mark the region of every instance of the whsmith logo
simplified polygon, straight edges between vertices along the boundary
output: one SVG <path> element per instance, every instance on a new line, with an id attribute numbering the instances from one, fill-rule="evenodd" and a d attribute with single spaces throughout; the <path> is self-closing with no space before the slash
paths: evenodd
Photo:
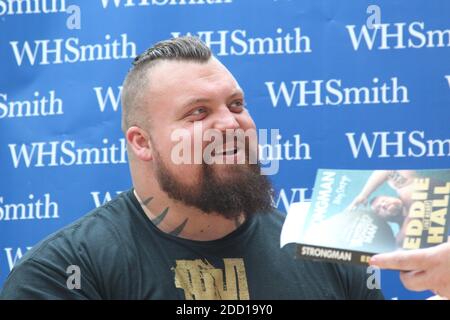
<path id="1" fill-rule="evenodd" d="M 365 45 L 369 51 L 374 49 L 378 50 L 401 49 L 407 49 L 412 48 L 416 49 L 425 48 L 437 48 L 450 47 L 450 29 L 443 29 L 427 30 L 424 22 L 416 21 L 408 24 L 404 22 L 389 24 L 379 24 L 374 28 L 370 28 L 366 25 L 360 26 L 358 31 L 356 25 L 347 25 L 346 28 L 349 34 L 355 52 Z"/>
<path id="2" fill-rule="evenodd" d="M 99 191 L 92 191 L 90 193 L 94 202 L 95 207 L 97 208 L 103 205 L 112 200 L 115 196 L 116 196 L 123 192 L 121 191 L 115 191 L 115 193 L 107 191 L 103 193 Z"/>
<path id="3" fill-rule="evenodd" d="M 350 87 L 344 85 L 342 79 L 316 80 L 297 80 L 288 82 L 282 81 L 278 83 L 271 81 L 265 82 L 271 101 L 273 107 L 277 107 L 280 103 L 288 107 L 294 106 L 298 107 L 313 106 L 325 106 L 330 105 L 334 106 L 343 105 L 376 104 L 388 104 L 409 103 L 408 92 L 408 88 L 403 85 L 399 85 L 399 81 L 397 77 L 392 77 L 387 81 L 381 82 L 379 78 L 374 77 L 370 86 Z"/>
<path id="4" fill-rule="evenodd" d="M 0 92 L 0 119 L 5 118 L 37 117 L 40 116 L 44 117 L 58 115 L 63 115 L 63 100 L 56 97 L 56 93 L 55 90 L 50 90 L 47 95 L 43 95 L 36 91 L 34 93 L 34 99 L 20 100 L 10 100 L 8 94 Z"/>
<path id="5" fill-rule="evenodd" d="M 286 139 L 281 136 L 283 135 L 278 135 L 274 138 L 277 140 L 266 143 L 259 143 L 259 159 L 262 161 L 279 161 L 284 160 L 289 161 L 293 160 L 297 161 L 300 160 L 311 160 L 311 147 L 309 143 L 303 142 L 300 134 L 296 134 L 290 139 Z"/>
<path id="6" fill-rule="evenodd" d="M 276 195 L 275 207 L 283 212 L 287 213 L 292 203 L 302 202 L 306 201 L 310 201 L 311 197 L 312 190 L 308 188 L 291 188 L 289 189 L 281 188 L 277 197 Z"/>
<path id="7" fill-rule="evenodd" d="M 132 58 L 136 57 L 137 47 L 133 41 L 128 41 L 128 35 L 124 32 L 119 38 L 113 39 L 110 34 L 106 34 L 102 43 L 85 44 L 81 44 L 80 39 L 75 37 L 54 39 L 43 39 L 31 41 L 9 41 L 17 65 L 20 66 L 26 62 L 33 66 L 36 64 L 41 65 L 58 64 L 84 62 L 107 60 L 115 60 Z"/>
<path id="8" fill-rule="evenodd" d="M 139 7 L 160 6 L 175 6 L 198 5 L 206 5 L 225 4 L 229 4 L 233 2 L 233 0 L 101 0 L 102 5 L 104 9 L 110 6 L 115 6 L 116 8 L 121 7 L 135 7 L 135 6 Z"/>
<path id="9" fill-rule="evenodd" d="M 67 8 L 65 0 L 0 0 L 0 16 L 7 15 L 17 15 L 40 14 L 46 14 L 61 13 L 66 12 Z"/>
<path id="10" fill-rule="evenodd" d="M 352 154 L 355 159 L 362 157 L 373 158 L 402 158 L 411 157 L 415 158 L 422 157 L 450 157 L 450 139 L 426 139 L 424 131 L 419 131 L 415 130 L 410 132 L 402 131 L 387 131 L 373 132 L 369 134 L 363 133 L 349 132 L 345 134 L 347 138 Z"/>
<path id="11" fill-rule="evenodd" d="M 215 52 L 217 56 L 223 56 L 234 55 L 238 56 L 247 55 L 264 55 L 287 54 L 292 54 L 311 53 L 311 39 L 307 36 L 302 34 L 301 27 L 296 27 L 291 31 L 288 32 L 278 27 L 273 35 L 262 37 L 253 37 L 248 34 L 246 30 L 237 29 L 232 31 L 228 30 L 208 31 L 199 31 L 195 33 L 188 33 L 184 35 L 196 36 L 206 43 Z M 171 32 L 172 37 L 178 37 L 182 35 L 181 32 Z"/>
<path id="12" fill-rule="evenodd" d="M 51 200 L 51 196 L 48 192 L 42 196 L 44 197 L 37 198 L 32 193 L 28 197 L 28 201 L 21 203 L 9 203 L 6 198 L 0 195 L 0 221 L 30 220 L 53 219 L 59 218 L 59 210 L 58 203 Z"/>
<path id="13" fill-rule="evenodd" d="M 27 144 L 8 144 L 10 152 L 13 166 L 17 168 L 24 166 L 27 168 L 32 167 L 49 167 L 62 166 L 104 164 L 123 164 L 127 163 L 127 153 L 125 139 L 122 138 L 118 140 L 118 143 L 111 143 L 105 138 L 102 140 L 103 146 L 86 148 L 78 147 L 76 142 L 72 140 L 56 141 L 34 142 Z"/>
<path id="14" fill-rule="evenodd" d="M 117 89 L 109 86 L 105 88 L 101 87 L 93 87 L 94 92 L 95 92 L 99 108 L 101 112 L 105 111 L 107 105 L 109 105 L 111 109 L 115 112 L 117 112 L 119 108 L 122 90 L 122 86 L 118 86 Z"/>
<path id="15" fill-rule="evenodd" d="M 9 271 L 11 271 L 15 265 L 22 257 L 26 252 L 27 251 L 31 249 L 33 247 L 27 247 L 23 249 L 19 247 L 15 248 L 11 247 L 5 247 L 4 250 L 6 257 L 9 269 Z"/>

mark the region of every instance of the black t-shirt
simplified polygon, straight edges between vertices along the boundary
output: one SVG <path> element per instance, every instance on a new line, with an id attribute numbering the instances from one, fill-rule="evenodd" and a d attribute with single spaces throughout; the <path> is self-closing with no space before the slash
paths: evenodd
<path id="1" fill-rule="evenodd" d="M 6 281 L 0 296 L 4 299 L 378 299 L 383 298 L 380 290 L 367 288 L 367 270 L 362 267 L 295 259 L 293 247 L 279 248 L 280 234 L 284 216 L 278 213 L 257 215 L 249 219 L 237 229 L 221 239 L 210 241 L 196 241 L 179 238 L 161 231 L 148 219 L 131 189 L 42 241 L 32 249 L 17 263 Z"/>

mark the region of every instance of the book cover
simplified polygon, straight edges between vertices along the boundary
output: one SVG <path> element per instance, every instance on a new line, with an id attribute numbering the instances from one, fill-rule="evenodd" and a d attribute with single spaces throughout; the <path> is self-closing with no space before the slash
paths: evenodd
<path id="1" fill-rule="evenodd" d="M 310 206 L 302 209 L 305 213 L 297 230 L 299 234 L 295 241 L 298 245 L 296 254 L 300 257 L 366 264 L 371 256 L 378 253 L 430 247 L 447 241 L 450 188 L 450 169 L 416 170 L 346 170 L 320 169 L 317 174 Z"/>

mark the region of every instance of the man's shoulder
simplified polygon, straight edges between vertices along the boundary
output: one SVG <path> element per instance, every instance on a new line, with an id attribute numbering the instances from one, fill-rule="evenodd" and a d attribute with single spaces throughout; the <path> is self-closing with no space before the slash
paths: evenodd
<path id="1" fill-rule="evenodd" d="M 269 212 L 260 214 L 261 220 L 264 224 L 270 228 L 279 229 L 281 230 L 282 227 L 286 217 L 286 214 L 282 212 L 275 208 L 271 208 L 273 209 Z"/>
<path id="2" fill-rule="evenodd" d="M 255 216 L 256 224 L 256 230 L 258 230 L 258 234 L 261 235 L 261 238 L 264 239 L 272 244 L 275 243 L 279 243 L 281 232 L 285 218 L 285 214 L 279 211 L 275 208 L 272 208 L 272 210 L 268 212 L 260 213 Z"/>
<path id="3" fill-rule="evenodd" d="M 89 251 L 95 253 L 97 251 L 118 249 L 122 244 L 122 239 L 126 234 L 126 228 L 129 223 L 131 214 L 129 193 L 133 191 L 127 191 L 120 194 L 115 198 L 99 207 L 92 210 L 77 220 L 46 237 L 29 250 L 25 256 L 19 261 L 18 265 L 28 260 L 37 262 L 60 258 L 63 253 L 70 256 Z"/>
<path id="4" fill-rule="evenodd" d="M 14 267 L 8 277 L 0 294 L 0 299 L 56 299 L 63 298 L 72 299 L 110 297 L 112 292 L 108 286 L 111 280 L 120 278 L 123 273 L 129 274 L 129 257 L 134 254 L 124 249 L 124 239 L 132 237 L 134 218 L 137 204 L 132 195 L 132 190 L 121 194 L 109 202 L 93 210 L 69 225 L 50 235 L 36 245 L 24 255 Z M 82 282 L 82 290 L 70 290 L 68 284 L 70 272 Z"/>

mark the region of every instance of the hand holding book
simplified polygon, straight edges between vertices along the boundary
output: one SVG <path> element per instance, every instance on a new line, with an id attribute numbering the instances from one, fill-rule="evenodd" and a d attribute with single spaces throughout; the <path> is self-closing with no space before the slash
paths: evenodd
<path id="1" fill-rule="evenodd" d="M 446 241 L 449 222 L 448 216 L 450 191 L 450 169 L 416 170 L 348 170 L 320 169 L 317 175 L 311 202 L 308 211 L 301 213 L 302 219 L 286 219 L 292 221 L 301 221 L 295 229 L 291 227 L 288 232 L 284 232 L 283 243 L 294 242 L 298 244 L 298 253 L 300 257 L 367 264 L 372 255 L 403 249 L 413 249 L 433 247 Z M 297 237 L 287 237 L 292 231 L 296 231 Z M 300 206 L 291 206 L 292 209 Z"/>
<path id="2" fill-rule="evenodd" d="M 397 251 L 373 256 L 370 260 L 370 264 L 383 269 L 401 270 L 400 277 L 402 282 L 407 289 L 415 291 L 431 290 L 437 295 L 443 298 L 450 299 L 450 237 L 449 242 L 441 244 L 437 246 L 424 249 L 408 250 Z"/>

